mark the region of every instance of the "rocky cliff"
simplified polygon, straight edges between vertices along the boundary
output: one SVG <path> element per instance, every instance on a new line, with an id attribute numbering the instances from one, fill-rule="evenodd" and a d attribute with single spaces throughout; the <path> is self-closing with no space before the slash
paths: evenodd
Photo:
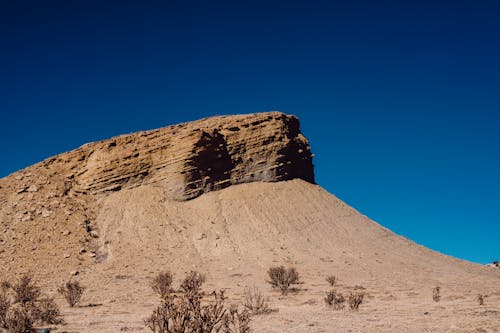
<path id="1" fill-rule="evenodd" d="M 17 270 L 34 265 L 39 266 L 45 262 L 53 267 L 82 264 L 82 260 L 97 260 L 99 256 L 96 239 L 100 239 L 100 228 L 96 220 L 100 200 L 117 191 L 148 185 L 160 188 L 166 200 L 186 201 L 207 192 L 222 189 L 234 184 L 253 182 L 274 182 L 299 178 L 314 184 L 312 157 L 307 139 L 300 133 L 298 121 L 296 117 L 277 112 L 246 115 L 213 117 L 159 129 L 124 135 L 107 140 L 87 144 L 73 151 L 61 154 L 0 179 L 0 242 L 0 259 Z M 11 270 L 7 264 L 0 271 L 6 273 Z"/>
<path id="2" fill-rule="evenodd" d="M 209 191 L 221 189 L 236 184 L 257 181 L 271 182 L 299 178 L 314 183 L 312 156 L 307 139 L 300 132 L 298 118 L 277 112 L 250 115 L 214 117 L 155 130 L 116 137 L 112 139 L 85 145 L 75 151 L 49 159 L 45 164 L 55 163 L 69 166 L 67 173 L 67 182 L 73 191 L 80 193 L 97 194 L 154 183 L 162 184 L 168 197 L 178 200 L 190 199 Z"/>

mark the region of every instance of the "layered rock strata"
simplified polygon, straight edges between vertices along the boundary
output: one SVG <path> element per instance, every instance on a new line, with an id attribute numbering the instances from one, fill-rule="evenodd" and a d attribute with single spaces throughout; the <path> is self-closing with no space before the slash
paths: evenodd
<path id="1" fill-rule="evenodd" d="M 67 184 L 75 193 L 98 194 L 152 183 L 163 185 L 167 196 L 176 200 L 187 200 L 198 196 L 206 192 L 220 189 L 236 184 L 257 181 L 273 182 L 298 178 L 314 183 L 314 176 L 311 151 L 307 140 L 300 132 L 298 118 L 277 112 L 250 115 L 214 117 L 192 122 L 149 131 L 120 136 L 104 141 L 87 144 L 76 150 L 45 161 L 46 164 L 68 165 Z"/>

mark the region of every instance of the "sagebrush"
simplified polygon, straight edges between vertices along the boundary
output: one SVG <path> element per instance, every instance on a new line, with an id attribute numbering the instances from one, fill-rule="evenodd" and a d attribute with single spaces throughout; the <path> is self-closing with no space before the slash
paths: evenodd
<path id="1" fill-rule="evenodd" d="M 267 299 L 262 295 L 261 291 L 257 288 L 249 288 L 245 288 L 243 305 L 251 314 L 256 315 L 272 312 L 270 308 L 269 308 Z"/>
<path id="2" fill-rule="evenodd" d="M 270 267 L 267 273 L 268 273 L 269 279 L 267 282 L 270 283 L 273 288 L 280 290 L 283 295 L 287 294 L 289 289 L 292 284 L 298 284 L 300 283 L 298 271 L 293 267 L 288 268 L 288 269 L 283 266 Z"/>
<path id="3" fill-rule="evenodd" d="M 71 281 L 71 280 L 59 287 L 57 291 L 62 295 L 63 295 L 67 302 L 70 307 L 73 307 L 80 302 L 81 298 L 82 297 L 85 290 L 85 287 L 81 286 L 79 282 L 77 281 Z"/>
<path id="4" fill-rule="evenodd" d="M 345 297 L 339 292 L 334 291 L 336 290 L 332 290 L 328 292 L 327 293 L 325 299 L 325 303 L 329 306 L 333 307 L 334 310 L 340 310 L 344 308 L 345 306 Z"/>
<path id="5" fill-rule="evenodd" d="M 362 303 L 365 295 L 364 293 L 354 292 L 348 296 L 348 303 L 351 310 L 357 311 Z"/>
<path id="6" fill-rule="evenodd" d="M 173 276 L 169 271 L 163 271 L 165 272 L 161 272 L 152 280 L 151 285 L 152 289 L 163 299 L 165 299 L 172 292 L 172 288 Z"/>
<path id="7" fill-rule="evenodd" d="M 200 290 L 202 285 L 205 281 L 205 276 L 202 274 L 196 271 L 191 271 L 183 280 L 180 286 L 181 289 L 186 293 L 198 293 Z"/>
<path id="8" fill-rule="evenodd" d="M 59 309 L 53 299 L 43 295 L 40 288 L 35 284 L 31 275 L 28 274 L 24 275 L 15 283 L 5 282 L 1 283 L 0 298 L 0 326 L 1 330 L 11 333 L 36 333 L 35 325 L 48 324 L 62 324 L 63 322 Z"/>
<path id="9" fill-rule="evenodd" d="M 333 275 L 331 275 L 327 277 L 326 280 L 330 285 L 332 287 L 336 284 L 337 280 L 337 277 Z"/>
<path id="10" fill-rule="evenodd" d="M 154 310 L 151 316 L 144 320 L 146 326 L 156 333 L 246 333 L 250 332 L 249 324 L 250 320 L 249 312 L 245 310 L 240 311 L 237 306 L 226 307 L 225 301 L 224 291 L 212 292 L 212 300 L 204 302 L 201 287 L 205 279 L 203 275 L 197 272 L 190 272 L 180 285 L 181 292 L 177 293 L 168 293 L 166 297 L 162 298 L 161 305 Z"/>

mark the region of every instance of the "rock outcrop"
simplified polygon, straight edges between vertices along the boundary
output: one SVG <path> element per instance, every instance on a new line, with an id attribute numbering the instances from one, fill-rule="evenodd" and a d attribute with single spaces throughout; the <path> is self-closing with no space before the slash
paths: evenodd
<path id="1" fill-rule="evenodd" d="M 105 259 L 105 254 L 98 250 L 102 247 L 100 226 L 97 217 L 101 201 L 123 189 L 139 188 L 143 185 L 157 188 L 166 200 L 185 201 L 197 197 L 206 192 L 222 189 L 234 184 L 253 182 L 274 182 L 299 178 L 314 183 L 312 156 L 307 139 L 300 132 L 298 118 L 277 112 L 258 114 L 214 117 L 158 129 L 119 136 L 111 139 L 87 144 L 75 150 L 55 156 L 0 179 L 0 275 L 5 276 L 13 272 L 18 272 L 28 267 L 49 268 L 47 275 L 66 267 L 72 270 Z"/>
<path id="2" fill-rule="evenodd" d="M 197 121 L 129 135 L 124 135 L 103 141 L 87 144 L 76 150 L 45 161 L 46 164 L 68 165 L 66 177 L 71 190 L 83 194 L 105 194 L 106 192 L 135 187 L 145 184 L 159 184 L 164 186 L 167 197 L 178 200 L 187 200 L 198 196 L 206 192 L 221 189 L 234 184 L 258 181 L 271 182 L 300 178 L 314 184 L 314 176 L 311 151 L 307 139 L 300 133 L 298 118 L 276 112 L 249 115 L 213 117 Z"/>

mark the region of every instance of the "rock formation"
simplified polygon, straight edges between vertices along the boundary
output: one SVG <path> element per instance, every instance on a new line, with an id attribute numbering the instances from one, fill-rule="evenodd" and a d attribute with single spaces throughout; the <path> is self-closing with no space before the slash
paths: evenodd
<path id="1" fill-rule="evenodd" d="M 66 167 L 66 183 L 75 193 L 90 194 L 97 194 L 154 183 L 163 185 L 168 196 L 177 200 L 191 199 L 209 191 L 221 189 L 236 184 L 257 181 L 271 182 L 299 178 L 314 183 L 312 156 L 307 139 L 300 133 L 298 118 L 277 112 L 247 115 L 214 117 L 194 122 L 116 137 L 108 140 L 87 144 L 74 151 L 54 157 L 42 163 L 48 167 L 53 164 Z"/>

